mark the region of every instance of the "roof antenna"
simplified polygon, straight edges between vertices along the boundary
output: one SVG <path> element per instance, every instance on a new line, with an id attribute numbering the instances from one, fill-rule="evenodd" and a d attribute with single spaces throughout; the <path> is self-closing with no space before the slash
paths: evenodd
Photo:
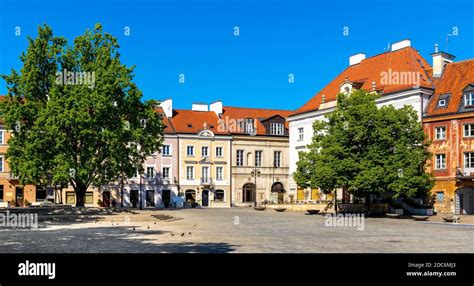
<path id="1" fill-rule="evenodd" d="M 451 34 L 446 34 L 446 54 L 448 51 L 448 47 L 449 37 L 453 35 Z"/>

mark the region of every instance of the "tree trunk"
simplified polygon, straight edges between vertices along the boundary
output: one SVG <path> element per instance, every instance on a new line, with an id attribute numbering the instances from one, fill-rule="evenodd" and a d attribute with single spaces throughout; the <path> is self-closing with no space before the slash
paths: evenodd
<path id="1" fill-rule="evenodd" d="M 78 183 L 76 186 L 75 190 L 76 196 L 76 207 L 84 207 L 85 203 L 84 198 L 85 200 L 85 196 L 86 190 L 87 188 L 83 185 Z"/>
<path id="2" fill-rule="evenodd" d="M 124 201 L 123 203 L 124 197 L 124 180 L 123 178 L 124 176 L 122 171 L 121 180 L 121 208 L 125 207 L 124 206 Z"/>
<path id="3" fill-rule="evenodd" d="M 366 194 L 366 214 L 369 215 L 370 215 L 370 204 L 371 196 L 370 194 Z"/>

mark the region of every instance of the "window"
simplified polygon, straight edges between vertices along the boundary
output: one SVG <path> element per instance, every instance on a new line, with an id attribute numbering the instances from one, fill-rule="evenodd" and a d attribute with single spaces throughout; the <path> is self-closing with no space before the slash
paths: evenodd
<path id="1" fill-rule="evenodd" d="M 467 152 L 465 153 L 464 154 L 464 168 L 474 168 L 474 152 Z"/>
<path id="2" fill-rule="evenodd" d="M 93 204 L 93 192 L 86 192 L 85 197 L 85 204 Z"/>
<path id="3" fill-rule="evenodd" d="M 0 185 L 0 202 L 4 202 L 4 185 Z"/>
<path id="4" fill-rule="evenodd" d="M 223 157 L 223 147 L 216 147 L 216 157 Z"/>
<path id="5" fill-rule="evenodd" d="M 2 154 L 0 157 L 0 172 L 3 172 L 4 170 L 4 157 Z"/>
<path id="6" fill-rule="evenodd" d="M 36 202 L 40 201 L 44 201 L 46 198 L 46 190 L 44 189 L 37 189 L 36 192 Z"/>
<path id="7" fill-rule="evenodd" d="M 146 172 L 147 179 L 148 178 L 153 178 L 154 176 L 154 167 L 147 167 Z"/>
<path id="8" fill-rule="evenodd" d="M 186 171 L 186 176 L 187 180 L 193 180 L 194 178 L 194 167 L 192 166 L 187 166 Z"/>
<path id="9" fill-rule="evenodd" d="M 4 144 L 5 143 L 4 140 L 4 136 L 5 132 L 6 131 L 2 130 L 0 132 L 0 144 Z"/>
<path id="10" fill-rule="evenodd" d="M 209 180 L 209 167 L 207 166 L 203 166 L 202 169 L 202 178 L 203 182 L 208 182 Z"/>
<path id="11" fill-rule="evenodd" d="M 187 146 L 187 156 L 194 156 L 194 146 Z"/>
<path id="12" fill-rule="evenodd" d="M 223 180 L 223 167 L 216 167 L 216 180 Z"/>
<path id="13" fill-rule="evenodd" d="M 281 167 L 281 151 L 274 151 L 274 167 Z"/>
<path id="14" fill-rule="evenodd" d="M 438 102 L 438 106 L 441 107 L 445 107 L 446 105 L 446 99 L 440 99 Z"/>
<path id="15" fill-rule="evenodd" d="M 284 125 L 281 123 L 271 123 L 270 126 L 270 130 L 271 134 L 276 135 L 284 135 Z"/>
<path id="16" fill-rule="evenodd" d="M 262 155 L 263 151 L 259 150 L 258 149 L 255 153 L 255 166 L 260 167 L 262 164 Z"/>
<path id="17" fill-rule="evenodd" d="M 66 204 L 75 204 L 75 192 L 66 192 Z"/>
<path id="18" fill-rule="evenodd" d="M 443 191 L 440 191 L 436 192 L 436 202 L 439 203 L 443 203 L 444 201 L 444 193 Z"/>
<path id="19" fill-rule="evenodd" d="M 163 145 L 162 152 L 163 155 L 167 156 L 171 155 L 171 152 L 170 145 Z"/>
<path id="20" fill-rule="evenodd" d="M 162 170 L 162 174 L 163 178 L 170 178 L 170 167 L 163 167 Z"/>
<path id="21" fill-rule="evenodd" d="M 304 129 L 305 128 L 302 127 L 298 128 L 298 139 L 299 141 L 303 141 L 304 139 Z"/>
<path id="22" fill-rule="evenodd" d="M 208 149 L 210 149 L 206 146 L 203 146 L 201 149 L 201 155 L 204 156 L 208 156 Z"/>
<path id="23" fill-rule="evenodd" d="M 446 127 L 444 126 L 440 127 L 435 127 L 435 139 L 438 140 L 442 140 L 446 139 Z"/>
<path id="24" fill-rule="evenodd" d="M 222 202 L 226 201 L 223 199 L 225 199 L 224 192 L 223 190 L 216 190 L 214 197 L 214 201 L 217 202 Z"/>
<path id="25" fill-rule="evenodd" d="M 444 154 L 437 154 L 435 155 L 436 159 L 436 163 L 435 168 L 438 169 L 445 169 L 446 167 L 446 155 Z"/>
<path id="26" fill-rule="evenodd" d="M 465 124 L 463 128 L 464 128 L 464 137 L 474 137 L 474 124 Z"/>
<path id="27" fill-rule="evenodd" d="M 251 134 L 255 132 L 254 125 L 254 120 L 252 119 L 245 119 L 244 123 L 245 129 L 244 127 L 245 133 Z"/>
<path id="28" fill-rule="evenodd" d="M 470 106 L 474 105 L 474 94 L 472 93 L 468 93 L 470 94 L 465 94 L 464 97 L 464 105 L 466 106 Z"/>
<path id="29" fill-rule="evenodd" d="M 242 150 L 237 150 L 236 157 L 236 165 L 239 166 L 243 166 L 243 157 L 244 151 Z"/>

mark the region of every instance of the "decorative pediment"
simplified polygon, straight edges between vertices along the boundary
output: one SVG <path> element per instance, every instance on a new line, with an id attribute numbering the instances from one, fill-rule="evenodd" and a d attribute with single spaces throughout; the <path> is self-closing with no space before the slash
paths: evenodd
<path id="1" fill-rule="evenodd" d="M 210 156 L 205 156 L 198 162 L 201 164 L 211 164 L 212 162 L 209 157 Z"/>
<path id="2" fill-rule="evenodd" d="M 200 131 L 198 134 L 199 137 L 214 137 L 214 133 L 210 130 L 207 129 Z"/>

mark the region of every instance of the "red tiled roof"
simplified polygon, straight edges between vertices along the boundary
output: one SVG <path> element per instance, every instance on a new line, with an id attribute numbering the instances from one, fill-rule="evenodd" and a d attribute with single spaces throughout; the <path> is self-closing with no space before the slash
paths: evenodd
<path id="1" fill-rule="evenodd" d="M 177 110 L 173 110 L 173 115 L 171 119 L 171 123 L 177 133 L 185 133 L 196 134 L 201 131 L 205 129 L 205 124 L 208 130 L 211 130 L 214 134 L 219 135 L 230 135 L 220 119 L 215 112 L 211 111 L 204 111 L 182 110 Z"/>
<path id="2" fill-rule="evenodd" d="M 256 108 L 245 108 L 239 107 L 223 106 L 223 112 L 221 117 L 224 122 L 229 125 L 228 119 L 235 120 L 256 119 L 256 125 L 257 135 L 263 135 L 267 134 L 266 130 L 264 126 L 261 121 L 267 119 L 271 118 L 275 116 L 280 116 L 286 119 L 286 117 L 293 113 L 293 111 L 285 110 L 266 109 Z M 239 132 L 236 130 L 232 131 L 230 132 L 236 134 L 245 132 Z M 285 127 L 288 128 L 288 123 L 285 119 Z"/>
<path id="3" fill-rule="evenodd" d="M 376 83 L 375 89 L 383 94 L 391 93 L 405 90 L 412 89 L 414 85 L 408 84 L 391 84 L 382 85 L 382 72 L 387 72 L 390 70 L 393 72 L 419 72 L 421 76 L 420 87 L 434 88 L 430 73 L 431 67 L 415 49 L 411 47 L 406 47 L 392 52 L 386 52 L 363 60 L 359 63 L 348 67 L 305 104 L 297 110 L 292 115 L 313 111 L 318 109 L 321 103 L 322 95 L 325 95 L 326 102 L 334 101 L 340 91 L 340 86 L 346 79 L 359 85 L 361 89 L 369 91 L 372 90 L 372 82 Z"/>
<path id="4" fill-rule="evenodd" d="M 437 82 L 435 92 L 428 104 L 426 112 L 426 116 L 433 116 L 454 113 L 456 113 L 462 101 L 462 90 L 470 84 L 474 84 L 474 59 L 447 64 L 441 77 Z M 445 108 L 437 108 L 438 101 L 440 95 L 445 95 L 450 94 L 449 99 Z"/>
<path id="5" fill-rule="evenodd" d="M 162 115 L 164 130 L 163 130 L 165 134 L 172 134 L 176 133 L 172 124 L 168 117 L 166 117 L 166 116 L 162 108 L 163 107 L 155 107 L 155 111 Z"/>

